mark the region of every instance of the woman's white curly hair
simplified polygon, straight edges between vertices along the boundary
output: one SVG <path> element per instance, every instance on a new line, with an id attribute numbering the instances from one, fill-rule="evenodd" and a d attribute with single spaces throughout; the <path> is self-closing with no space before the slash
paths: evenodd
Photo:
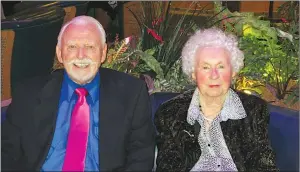
<path id="1" fill-rule="evenodd" d="M 234 72 L 238 73 L 243 67 L 244 65 L 244 54 L 238 47 L 238 42 L 236 36 L 235 36 L 231 34 L 225 34 L 222 30 L 215 28 L 209 28 L 211 29 L 198 30 L 195 34 L 191 36 L 185 44 L 183 48 L 181 57 L 182 59 L 182 68 L 184 73 L 185 73 L 190 79 L 195 68 L 196 54 L 196 53 L 199 48 L 208 47 L 222 47 L 226 49 L 230 55 L 231 60 L 231 64 Z"/>

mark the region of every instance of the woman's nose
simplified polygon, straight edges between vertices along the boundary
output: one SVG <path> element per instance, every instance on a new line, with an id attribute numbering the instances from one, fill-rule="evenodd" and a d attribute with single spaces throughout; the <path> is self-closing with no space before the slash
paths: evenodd
<path id="1" fill-rule="evenodd" d="M 219 77 L 219 73 L 217 69 L 215 68 L 213 68 L 210 73 L 210 78 L 213 79 L 218 79 Z"/>

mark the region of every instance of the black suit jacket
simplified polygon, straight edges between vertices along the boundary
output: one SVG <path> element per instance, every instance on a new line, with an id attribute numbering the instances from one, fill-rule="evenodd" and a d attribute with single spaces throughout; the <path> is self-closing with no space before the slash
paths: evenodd
<path id="1" fill-rule="evenodd" d="M 154 127 L 151 118 L 151 107 L 149 97 L 145 83 L 142 81 L 129 75 L 108 69 L 100 68 L 100 87 L 99 146 L 100 171 L 122 171 L 126 170 L 133 171 L 151 171 L 154 161 L 155 138 Z M 26 170 L 31 171 L 36 170 L 40 170 L 44 162 L 50 148 L 54 133 L 63 78 L 63 70 L 56 70 L 51 75 L 44 77 L 38 77 L 23 83 L 17 88 L 7 112 L 7 118 L 2 124 L 2 135 L 1 160 L 2 170 Z"/>
<path id="2" fill-rule="evenodd" d="M 275 155 L 269 143 L 268 136 L 268 129 L 269 115 L 266 102 L 254 96 L 251 96 L 237 92 L 240 98 L 247 115 L 247 117 L 239 120 L 229 120 L 220 122 L 225 141 L 238 171 L 255 171 L 259 172 L 272 171 L 278 171 L 278 170 L 275 164 Z M 155 116 L 155 124 L 158 131 L 157 141 L 158 155 L 156 162 L 157 166 L 156 170 L 159 172 L 172 171 L 190 171 L 201 156 L 201 149 L 198 141 L 198 137 L 201 127 L 197 121 L 194 126 L 187 123 L 187 114 L 194 90 L 192 90 L 178 96 L 162 105 L 158 110 Z"/>

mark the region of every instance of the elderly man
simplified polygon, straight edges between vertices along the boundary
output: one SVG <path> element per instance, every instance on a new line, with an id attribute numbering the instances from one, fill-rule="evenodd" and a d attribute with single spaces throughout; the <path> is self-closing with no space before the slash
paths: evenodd
<path id="1" fill-rule="evenodd" d="M 79 16 L 64 25 L 59 35 L 56 50 L 58 61 L 64 64 L 64 70 L 56 70 L 48 76 L 37 77 L 20 84 L 7 111 L 7 118 L 2 125 L 2 170 L 39 171 L 126 171 L 149 171 L 153 168 L 155 143 L 154 129 L 151 119 L 151 107 L 145 83 L 140 80 L 123 73 L 99 67 L 105 61 L 107 49 L 104 30 L 98 21 L 88 16 Z"/>

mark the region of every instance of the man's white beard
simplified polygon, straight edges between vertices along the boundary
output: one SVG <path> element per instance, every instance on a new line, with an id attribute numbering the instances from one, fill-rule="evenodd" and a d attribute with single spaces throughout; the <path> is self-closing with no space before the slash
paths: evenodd
<path id="1" fill-rule="evenodd" d="M 68 74 L 69 74 L 70 78 L 76 83 L 82 85 L 86 84 L 92 81 L 93 80 L 95 76 L 98 71 L 97 72 L 98 67 L 96 67 L 98 63 L 93 61 L 89 58 L 85 58 L 81 59 L 75 59 L 71 60 L 66 64 L 68 65 L 70 70 Z M 73 70 L 75 66 L 73 65 L 77 64 L 78 66 L 83 65 L 87 65 L 87 68 L 92 72 L 79 72 L 81 71 L 76 72 Z M 94 72 L 94 68 L 96 68 L 95 70 Z M 84 70 L 83 68 L 82 70 Z"/>
<path id="2" fill-rule="evenodd" d="M 69 74 L 71 79 L 75 82 L 80 85 L 84 85 L 92 81 L 96 74 L 94 73 L 89 73 L 85 75 L 81 75 L 74 73 L 76 72 L 71 71 Z"/>

